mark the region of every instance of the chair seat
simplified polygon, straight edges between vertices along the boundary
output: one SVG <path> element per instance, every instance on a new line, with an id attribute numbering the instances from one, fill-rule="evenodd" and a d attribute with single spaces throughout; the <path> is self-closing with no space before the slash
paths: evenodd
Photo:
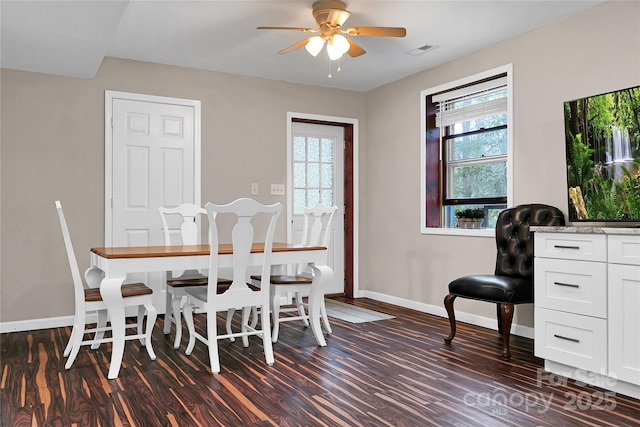
<path id="1" fill-rule="evenodd" d="M 520 304 L 521 303 L 532 303 L 533 290 L 531 281 L 526 279 L 503 276 L 485 275 L 470 275 L 456 279 L 449 284 L 449 293 L 468 298 L 498 303 Z"/>
<path id="2" fill-rule="evenodd" d="M 288 275 L 271 275 L 270 278 L 270 283 L 272 284 L 281 285 L 308 284 L 308 285 L 312 284 L 313 280 L 312 278 L 298 275 L 294 276 Z M 261 281 L 261 275 L 250 276 L 252 280 Z"/>
<path id="3" fill-rule="evenodd" d="M 152 289 L 148 287 L 143 283 L 134 283 L 132 284 L 126 284 L 121 287 L 121 290 L 123 298 L 144 295 L 152 294 L 153 293 Z M 102 297 L 99 288 L 90 288 L 84 290 L 85 297 L 85 301 L 89 302 L 93 302 L 102 301 Z"/>
<path id="4" fill-rule="evenodd" d="M 200 278 L 174 279 L 170 279 L 166 281 L 167 286 L 178 287 L 204 286 L 208 284 L 208 277 L 202 277 Z M 231 285 L 232 281 L 228 279 L 218 278 L 216 283 L 219 285 Z"/>
<path id="5" fill-rule="evenodd" d="M 193 288 L 186 291 L 191 295 L 201 300 L 206 301 L 207 297 L 207 288 L 201 287 L 197 288 Z M 232 283 L 230 280 L 229 283 L 218 284 L 217 289 L 217 294 L 221 294 L 227 291 L 230 287 Z M 251 290 L 258 293 L 261 289 L 249 283 L 246 284 Z"/>

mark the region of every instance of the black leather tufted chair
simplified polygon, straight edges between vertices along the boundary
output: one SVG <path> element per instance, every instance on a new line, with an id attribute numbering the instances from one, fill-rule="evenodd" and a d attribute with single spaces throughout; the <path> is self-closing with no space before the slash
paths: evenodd
<path id="1" fill-rule="evenodd" d="M 551 206 L 540 204 L 526 204 L 507 209 L 500 213 L 496 225 L 497 260 L 494 275 L 470 275 L 452 281 L 449 285 L 449 293 L 443 301 L 449 317 L 451 333 L 444 341 L 449 344 L 456 334 L 456 322 L 453 307 L 455 298 L 461 297 L 497 303 L 498 332 L 502 335 L 503 346 L 502 356 L 505 360 L 511 357 L 509 348 L 510 331 L 515 304 L 533 303 L 533 236 L 529 230 L 529 226 L 561 226 L 565 224 L 564 217 L 560 210 Z"/>

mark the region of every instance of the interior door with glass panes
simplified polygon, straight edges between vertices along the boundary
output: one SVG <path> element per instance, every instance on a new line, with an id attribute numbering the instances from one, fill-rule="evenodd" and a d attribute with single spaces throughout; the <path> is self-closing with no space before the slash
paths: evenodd
<path id="1" fill-rule="evenodd" d="M 300 242 L 302 231 L 304 209 L 322 203 L 327 206 L 338 206 L 333 222 L 328 255 L 328 264 L 334 271 L 334 281 L 324 292 L 328 294 L 344 293 L 344 153 L 344 127 L 293 122 L 291 130 L 290 159 L 291 179 L 289 192 L 292 196 L 291 207 L 291 241 L 295 243 Z"/>

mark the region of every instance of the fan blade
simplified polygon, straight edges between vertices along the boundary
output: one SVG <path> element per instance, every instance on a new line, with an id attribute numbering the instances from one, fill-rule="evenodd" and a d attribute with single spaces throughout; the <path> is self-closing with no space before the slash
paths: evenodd
<path id="1" fill-rule="evenodd" d="M 342 26 L 346 20 L 350 17 L 351 13 L 345 10 L 331 9 L 326 19 L 326 21 L 333 27 L 338 26 Z"/>
<path id="2" fill-rule="evenodd" d="M 350 45 L 349 51 L 348 49 L 347 54 L 352 57 L 357 57 L 362 55 L 366 53 L 366 51 L 356 43 L 350 39 L 347 38 L 348 41 Z"/>
<path id="3" fill-rule="evenodd" d="M 394 37 L 406 37 L 406 29 L 401 27 L 351 27 L 343 31 L 352 36 L 371 36 Z"/>
<path id="4" fill-rule="evenodd" d="M 298 49 L 306 45 L 311 38 L 312 37 L 305 39 L 301 40 L 294 44 L 278 52 L 278 54 L 284 54 L 289 53 Z"/>
<path id="5" fill-rule="evenodd" d="M 257 27 L 257 29 L 272 30 L 293 30 L 305 32 L 316 32 L 319 30 L 317 29 L 313 29 L 301 27 L 277 27 L 264 26 L 260 27 Z"/>

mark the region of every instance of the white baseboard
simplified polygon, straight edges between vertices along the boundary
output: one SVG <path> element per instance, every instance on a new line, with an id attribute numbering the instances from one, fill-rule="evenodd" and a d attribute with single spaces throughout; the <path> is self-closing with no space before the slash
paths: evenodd
<path id="1" fill-rule="evenodd" d="M 0 323 L 0 333 L 17 332 L 45 329 L 69 326 L 73 326 L 74 316 L 67 316 L 39 319 L 34 319 L 19 321 L 6 322 Z"/>
<path id="2" fill-rule="evenodd" d="M 446 311 L 444 306 L 437 306 L 418 302 L 371 291 L 362 290 L 357 293 L 356 298 L 363 297 L 419 311 L 441 317 L 448 318 Z M 73 326 L 73 315 L 53 318 L 35 319 L 0 323 L 0 333 L 17 332 L 69 326 Z M 456 320 L 466 323 L 495 330 L 497 330 L 497 322 L 495 318 L 489 318 L 468 313 L 456 311 Z M 534 328 L 513 324 L 511 330 L 511 334 L 533 339 L 534 335 Z M 91 320 L 95 323 L 95 319 L 88 318 Z"/>
<path id="3" fill-rule="evenodd" d="M 422 303 L 375 292 L 363 290 L 358 293 L 358 297 L 364 297 L 414 310 L 441 317 L 448 318 L 444 305 L 440 306 Z M 490 329 L 497 330 L 497 318 L 489 318 L 455 310 L 456 321 L 462 322 Z M 515 324 L 512 324 L 511 330 L 511 334 L 531 339 L 534 339 L 534 328 Z M 449 330 L 442 332 L 448 334 Z"/>

